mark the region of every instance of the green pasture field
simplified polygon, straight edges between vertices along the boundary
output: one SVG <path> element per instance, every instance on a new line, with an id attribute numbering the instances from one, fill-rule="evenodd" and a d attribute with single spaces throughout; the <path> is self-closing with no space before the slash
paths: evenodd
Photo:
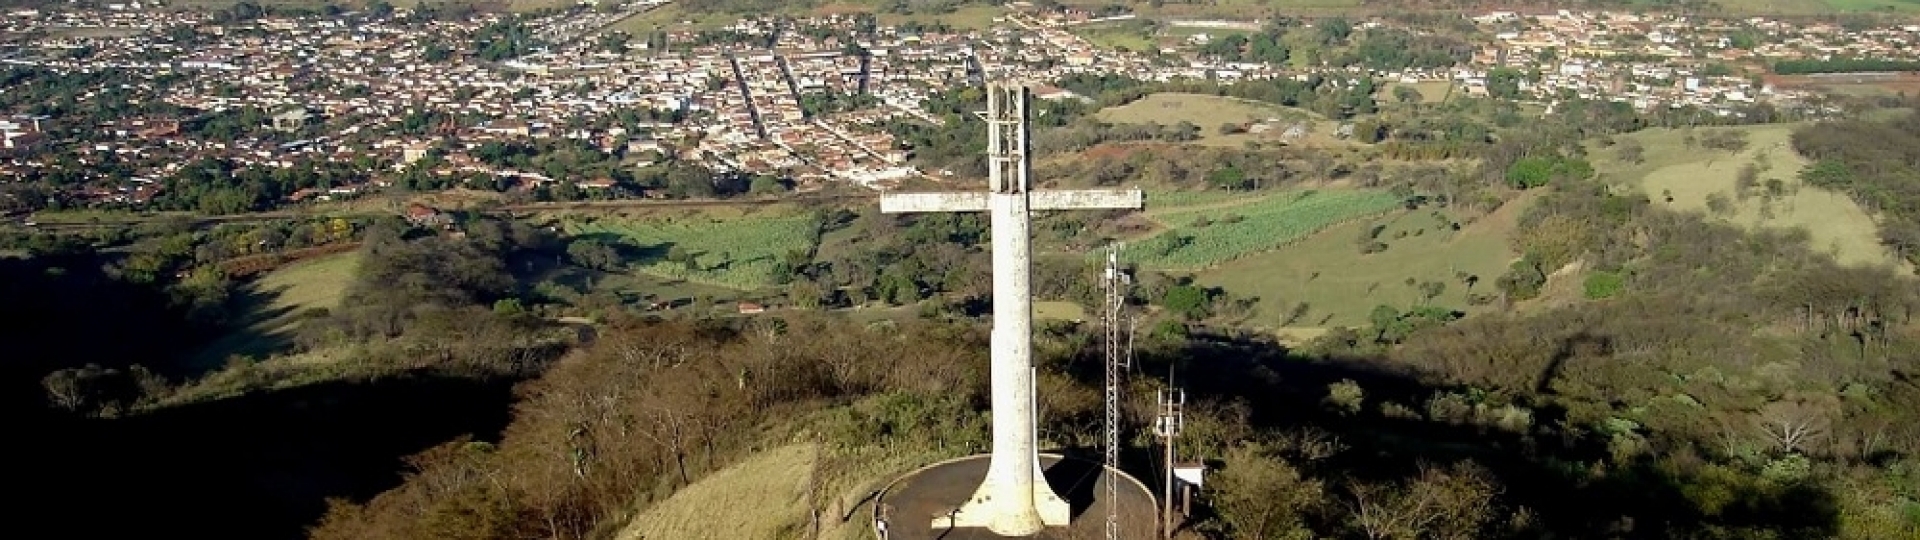
<path id="1" fill-rule="evenodd" d="M 1221 287 L 1233 296 L 1258 298 L 1251 315 L 1240 324 L 1276 331 L 1281 337 L 1297 341 L 1311 338 L 1328 327 L 1365 325 L 1373 308 L 1385 304 L 1402 310 L 1424 304 L 1468 311 L 1480 309 L 1467 306 L 1467 294 L 1494 291 L 1493 283 L 1516 256 L 1507 246 L 1515 223 L 1531 199 L 1523 198 L 1454 231 L 1450 224 L 1458 218 L 1441 209 L 1401 210 L 1377 219 L 1351 220 L 1280 248 L 1218 265 L 1194 276 L 1199 284 Z M 1372 226 L 1385 225 L 1377 240 L 1389 246 L 1385 251 L 1362 255 L 1356 240 Z M 1417 284 L 1431 281 L 1446 284 L 1442 294 L 1430 300 L 1423 298 Z M 1470 292 L 1463 275 L 1478 276 Z M 1416 286 L 1405 285 L 1410 277 Z"/>
<path id="2" fill-rule="evenodd" d="M 240 294 L 245 318 L 239 329 L 217 339 L 195 356 L 194 364 L 210 368 L 218 366 L 234 355 L 261 358 L 280 351 L 289 343 L 304 313 L 314 309 L 333 309 L 340 305 L 348 288 L 354 281 L 363 257 L 360 251 L 350 251 L 301 261 L 276 269 L 261 276 Z"/>
<path id="3" fill-rule="evenodd" d="M 1609 182 L 1642 189 L 1654 203 L 1677 210 L 1698 212 L 1749 228 L 1803 228 L 1809 233 L 1813 249 L 1832 254 L 1839 263 L 1851 265 L 1898 265 L 1894 257 L 1880 244 L 1877 227 L 1871 215 L 1844 194 L 1804 185 L 1797 178 L 1808 162 L 1791 148 L 1790 137 L 1795 125 L 1764 125 L 1722 128 L 1674 129 L 1649 129 L 1619 138 L 1636 141 L 1645 149 L 1642 163 L 1621 162 L 1617 149 L 1595 148 L 1590 153 L 1598 158 L 1595 164 Z M 1747 149 L 1736 153 L 1686 144 L 1689 131 L 1697 139 L 1726 130 L 1746 133 Z M 1760 187 L 1741 198 L 1736 185 L 1740 170 L 1751 163 L 1758 171 Z M 1708 198 L 1715 195 L 1729 199 L 1731 211 L 1722 215 L 1709 211 Z M 1769 196 L 1764 184 L 1775 179 L 1785 188 L 1782 194 Z"/>
<path id="4" fill-rule="evenodd" d="M 818 225 L 814 217 L 806 215 L 719 217 L 702 213 L 636 218 L 607 217 L 588 220 L 577 217 L 565 220 L 565 229 L 570 236 L 605 235 L 641 252 L 628 264 L 637 271 L 654 276 L 740 290 L 751 290 L 775 286 L 775 266 L 791 250 L 812 250 L 819 240 Z M 667 260 L 667 253 L 676 247 L 692 256 L 692 264 Z"/>
<path id="5" fill-rule="evenodd" d="M 1401 199 L 1383 191 L 1361 190 L 1306 190 L 1280 193 L 1249 199 L 1245 202 L 1198 206 L 1148 214 L 1149 218 L 1163 225 L 1166 229 L 1141 241 L 1129 243 L 1122 252 L 1123 260 L 1156 270 L 1201 270 L 1248 255 L 1277 248 L 1343 222 L 1388 211 L 1400 205 Z"/>

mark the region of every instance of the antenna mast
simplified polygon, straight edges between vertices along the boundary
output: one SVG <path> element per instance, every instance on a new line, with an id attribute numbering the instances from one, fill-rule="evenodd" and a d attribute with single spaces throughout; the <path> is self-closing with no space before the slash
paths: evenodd
<path id="1" fill-rule="evenodd" d="M 1125 299 L 1125 288 L 1131 281 L 1122 271 L 1117 258 L 1121 247 L 1117 244 L 1108 248 L 1106 264 L 1102 278 L 1105 297 L 1104 313 L 1102 318 L 1105 335 L 1105 377 L 1104 400 L 1105 404 L 1104 435 L 1105 440 L 1103 481 L 1106 486 L 1107 515 L 1105 527 L 1107 540 L 1119 540 L 1117 477 L 1120 447 L 1119 436 L 1119 397 L 1122 369 L 1131 364 L 1131 335 L 1123 346 L 1120 336 Z"/>

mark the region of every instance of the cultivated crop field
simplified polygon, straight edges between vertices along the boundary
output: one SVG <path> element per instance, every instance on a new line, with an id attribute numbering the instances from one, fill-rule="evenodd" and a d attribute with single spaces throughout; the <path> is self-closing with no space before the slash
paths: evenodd
<path id="1" fill-rule="evenodd" d="M 567 221 L 565 228 L 569 235 L 607 235 L 624 243 L 644 254 L 628 263 L 634 270 L 651 275 L 742 290 L 749 290 L 776 285 L 774 267 L 791 250 L 811 250 L 818 241 L 818 224 L 812 216 L 717 218 L 703 215 L 681 216 L 636 219 L 606 218 L 589 221 Z M 685 253 L 692 262 L 668 260 L 669 253 L 676 250 Z"/>
<path id="2" fill-rule="evenodd" d="M 1199 270 L 1250 254 L 1277 248 L 1340 223 L 1394 209 L 1402 203 L 1401 199 L 1383 191 L 1361 190 L 1310 190 L 1271 195 L 1243 204 L 1224 207 L 1208 207 L 1157 214 L 1152 218 L 1171 228 L 1141 241 L 1129 244 L 1121 254 L 1124 260 L 1149 268 L 1167 270 Z"/>

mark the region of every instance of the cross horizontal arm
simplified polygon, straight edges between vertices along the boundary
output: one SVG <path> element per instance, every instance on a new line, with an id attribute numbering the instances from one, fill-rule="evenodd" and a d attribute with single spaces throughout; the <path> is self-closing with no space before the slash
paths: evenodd
<path id="1" fill-rule="evenodd" d="M 1060 191 L 1035 191 L 1030 193 L 1030 208 L 1034 210 L 1118 209 L 1135 209 L 1143 207 L 1143 194 L 1141 190 L 1082 190 Z"/>
<path id="2" fill-rule="evenodd" d="M 1134 209 L 1143 207 L 1143 191 L 1136 190 L 1081 190 L 1037 191 L 1028 193 L 1029 207 L 1033 210 Z M 882 213 L 973 212 L 986 211 L 990 194 L 983 192 L 929 192 L 917 193 L 885 194 L 881 198 Z"/>
<path id="3" fill-rule="evenodd" d="M 970 212 L 978 212 L 987 210 L 987 192 L 932 192 L 921 193 L 885 194 L 880 199 L 882 213 Z"/>

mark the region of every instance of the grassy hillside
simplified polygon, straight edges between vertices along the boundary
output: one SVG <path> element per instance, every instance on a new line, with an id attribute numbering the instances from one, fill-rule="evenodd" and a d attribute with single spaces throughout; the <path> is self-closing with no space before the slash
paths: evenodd
<path id="1" fill-rule="evenodd" d="M 1621 143 L 1610 149 L 1595 149 L 1596 167 L 1613 183 L 1642 190 L 1656 203 L 1676 210 L 1701 212 L 1712 218 L 1749 228 L 1805 229 L 1810 236 L 1811 247 L 1849 265 L 1895 265 L 1895 259 L 1881 246 L 1873 218 L 1844 194 L 1802 185 L 1797 175 L 1808 163 L 1787 144 L 1794 125 L 1768 125 L 1709 129 L 1652 129 L 1619 138 Z M 1701 142 L 1722 134 L 1745 138 L 1744 150 L 1709 149 Z M 1644 148 L 1641 160 L 1627 159 L 1632 150 L 1622 151 L 1622 146 Z M 1742 188 L 1740 179 L 1744 168 L 1752 171 L 1753 185 Z"/>
<path id="2" fill-rule="evenodd" d="M 242 308 L 247 314 L 240 330 L 230 333 L 211 343 L 196 356 L 195 364 L 208 367 L 217 366 L 231 356 L 261 357 L 280 351 L 288 345 L 304 314 L 316 309 L 332 309 L 339 306 L 363 259 L 363 253 L 358 250 L 310 259 L 288 265 L 261 276 L 249 289 L 242 292 Z"/>
<path id="3" fill-rule="evenodd" d="M 636 517 L 619 536 L 620 540 L 675 539 L 768 538 L 795 537 L 808 523 L 806 500 L 811 474 L 821 453 L 817 445 L 797 444 L 764 451 L 738 464 L 710 475 L 687 487 Z"/>
<path id="4" fill-rule="evenodd" d="M 1291 124 L 1303 122 L 1309 127 L 1307 136 L 1288 141 L 1292 144 L 1341 145 L 1345 143 L 1333 136 L 1338 124 L 1309 111 L 1228 97 L 1179 93 L 1158 93 L 1122 106 L 1102 109 L 1095 116 L 1106 122 L 1172 125 L 1184 121 L 1201 127 L 1201 138 L 1196 144 L 1236 147 L 1252 141 L 1282 141 L 1281 135 Z M 1246 125 L 1277 118 L 1272 130 L 1262 133 L 1244 133 L 1222 134 L 1219 129 L 1223 124 Z"/>
<path id="5" fill-rule="evenodd" d="M 1455 231 L 1451 229 L 1453 215 L 1435 210 L 1402 211 L 1374 220 L 1361 220 L 1339 225 L 1279 249 L 1230 262 L 1196 275 L 1198 283 L 1221 287 L 1233 295 L 1260 299 L 1246 323 L 1254 327 L 1277 329 L 1283 336 L 1312 337 L 1320 327 L 1365 325 L 1373 307 L 1384 304 L 1401 309 L 1423 304 L 1470 311 L 1468 293 L 1493 293 L 1493 282 L 1516 255 L 1509 249 L 1509 239 L 1516 221 L 1532 199 L 1524 197 Z M 1389 246 L 1382 252 L 1362 254 L 1356 239 L 1376 226 L 1384 226 L 1376 240 Z M 1445 283 L 1440 295 L 1427 300 L 1417 285 L 1427 282 Z M 1478 277 L 1470 288 L 1461 275 Z"/>

